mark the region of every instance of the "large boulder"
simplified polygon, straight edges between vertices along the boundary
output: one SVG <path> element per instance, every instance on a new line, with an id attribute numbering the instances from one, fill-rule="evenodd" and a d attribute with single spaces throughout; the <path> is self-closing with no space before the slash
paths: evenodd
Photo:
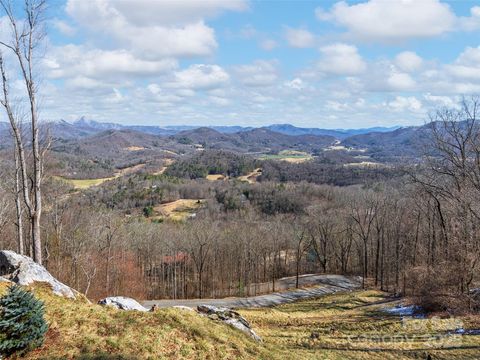
<path id="1" fill-rule="evenodd" d="M 249 335 L 255 340 L 259 342 L 263 340 L 254 332 L 247 320 L 244 318 L 237 312 L 225 307 L 217 307 L 210 305 L 199 305 L 197 308 L 198 312 L 205 315 L 211 319 L 223 322 L 234 327 L 239 330 Z"/>
<path id="2" fill-rule="evenodd" d="M 122 310 L 132 310 L 141 311 L 145 312 L 150 310 L 144 307 L 135 300 L 131 298 L 127 297 L 119 296 L 114 297 L 108 297 L 103 299 L 98 302 L 98 304 L 106 306 L 110 306 Z"/>
<path id="3" fill-rule="evenodd" d="M 0 284 L 1 282 L 12 283 L 11 281 L 4 277 L 0 276 Z"/>
<path id="4" fill-rule="evenodd" d="M 26 256 L 18 254 L 12 251 L 4 250 L 0 252 L 0 277 L 22 286 L 30 285 L 36 282 L 42 282 L 47 283 L 51 286 L 54 293 L 58 295 L 70 298 L 76 298 L 78 292 L 77 292 L 53 277 L 43 266 L 36 263 L 30 258 Z"/>

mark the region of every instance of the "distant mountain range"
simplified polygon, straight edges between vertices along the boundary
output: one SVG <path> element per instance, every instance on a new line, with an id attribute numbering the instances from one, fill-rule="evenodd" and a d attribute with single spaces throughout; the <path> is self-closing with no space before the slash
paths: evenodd
<path id="1" fill-rule="evenodd" d="M 387 127 L 377 127 L 357 129 L 332 129 L 310 128 L 304 128 L 298 127 L 288 124 L 275 124 L 265 127 L 273 131 L 281 133 L 288 135 L 323 135 L 332 136 L 338 139 L 343 139 L 348 137 L 354 135 L 364 134 L 374 132 L 388 132 L 399 128 L 399 126 Z"/>
<path id="2" fill-rule="evenodd" d="M 74 122 L 69 122 L 62 120 L 48 123 L 51 129 L 54 136 L 60 138 L 68 138 L 91 135 L 106 130 L 133 130 L 154 135 L 162 135 L 166 136 L 178 134 L 183 131 L 187 131 L 202 128 L 207 128 L 204 126 L 188 126 L 184 125 L 174 126 L 164 126 L 124 125 L 113 123 L 99 122 L 82 117 Z M 399 126 L 389 127 L 377 127 L 358 129 L 332 129 L 310 128 L 297 127 L 290 124 L 274 124 L 272 125 L 257 128 L 264 128 L 272 131 L 278 133 L 295 136 L 304 135 L 322 135 L 331 136 L 341 140 L 353 135 L 364 134 L 374 132 L 388 132 L 399 128 Z M 250 131 L 256 127 L 229 126 L 207 126 L 211 129 L 224 134 L 229 134 Z"/>
<path id="3" fill-rule="evenodd" d="M 101 153 L 113 158 L 120 152 L 132 153 L 129 149 L 137 148 L 156 152 L 166 150 L 182 153 L 187 152 L 197 143 L 205 148 L 218 149 L 252 153 L 274 152 L 286 149 L 298 150 L 316 153 L 334 144 L 363 151 L 374 159 L 381 161 L 393 161 L 397 159 L 419 157 L 423 152 L 429 132 L 429 125 L 405 127 L 377 127 L 361 129 L 329 129 L 296 127 L 290 124 L 275 124 L 263 127 L 221 126 L 200 127 L 190 126 L 157 126 L 127 125 L 99 122 L 82 117 L 74 122 L 60 121 L 44 123 L 55 140 L 54 150 L 66 153 L 89 155 Z M 0 123 L 0 148 L 9 146 L 10 140 L 8 123 Z"/>

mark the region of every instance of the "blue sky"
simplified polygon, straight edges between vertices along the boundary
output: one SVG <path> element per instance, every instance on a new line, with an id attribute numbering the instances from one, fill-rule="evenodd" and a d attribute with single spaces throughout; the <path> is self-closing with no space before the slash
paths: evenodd
<path id="1" fill-rule="evenodd" d="M 428 118 L 428 113 L 439 106 L 455 107 L 461 96 L 480 93 L 480 3 L 476 1 L 403 0 L 331 1 L 164 0 L 57 0 L 49 7 L 47 49 L 39 64 L 42 75 L 42 110 L 44 118 L 73 120 L 81 116 L 100 121 L 110 121 L 129 124 L 174 125 L 263 125 L 275 123 L 290 123 L 300 126 L 343 128 L 423 124 Z"/>

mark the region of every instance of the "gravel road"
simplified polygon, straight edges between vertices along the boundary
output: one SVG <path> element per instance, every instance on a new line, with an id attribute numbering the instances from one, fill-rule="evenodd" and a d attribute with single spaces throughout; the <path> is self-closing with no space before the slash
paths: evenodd
<path id="1" fill-rule="evenodd" d="M 343 275 L 303 275 L 299 280 L 300 289 L 293 289 L 295 286 L 295 277 L 290 277 L 277 280 L 276 289 L 292 289 L 268 294 L 249 297 L 235 297 L 220 299 L 202 299 L 180 300 L 151 300 L 143 301 L 142 305 L 148 308 L 155 304 L 159 307 L 163 307 L 184 306 L 194 308 L 202 304 L 233 308 L 243 308 L 268 307 L 321 296 L 341 291 L 349 291 L 359 288 L 361 284 L 358 278 L 342 276 Z"/>

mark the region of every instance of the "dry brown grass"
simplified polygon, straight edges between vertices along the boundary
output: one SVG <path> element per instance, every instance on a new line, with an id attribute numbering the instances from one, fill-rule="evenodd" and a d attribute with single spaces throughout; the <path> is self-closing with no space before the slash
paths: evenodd
<path id="1" fill-rule="evenodd" d="M 76 301 L 53 295 L 47 285 L 37 285 L 33 289 L 36 296 L 45 302 L 46 318 L 49 324 L 49 328 L 44 345 L 39 349 L 28 353 L 23 359 L 72 359 L 76 358 L 89 359 L 236 359 L 281 358 L 244 334 L 229 326 L 214 322 L 193 312 L 176 309 L 161 309 L 153 313 L 144 313 L 133 311 L 127 312 L 88 303 L 84 300 Z M 0 294 L 6 291 L 6 283 L 0 283 Z"/>
<path id="2" fill-rule="evenodd" d="M 119 177 L 124 176 L 135 173 L 139 171 L 147 165 L 143 163 L 139 164 L 133 166 L 121 169 L 116 172 L 114 176 L 110 177 L 103 178 L 87 179 L 70 179 L 59 176 L 53 176 L 54 180 L 65 182 L 73 186 L 77 190 L 89 189 L 87 188 L 98 186 L 104 183 L 115 179 Z"/>
<path id="3" fill-rule="evenodd" d="M 249 319 L 259 335 L 263 337 L 265 342 L 288 354 L 295 354 L 295 359 L 325 359 L 334 360 L 357 359 L 371 360 L 404 359 L 426 359 L 429 353 L 433 359 L 480 359 L 480 336 L 462 336 L 451 334 L 461 323 L 466 328 L 475 328 L 479 324 L 480 316 L 440 319 L 411 319 L 403 321 L 399 316 L 392 316 L 380 311 L 386 305 L 381 303 L 387 300 L 386 294 L 376 291 L 358 291 L 347 293 L 330 295 L 320 298 L 278 306 L 271 309 L 255 309 L 241 310 L 242 315 Z"/>
<path id="4" fill-rule="evenodd" d="M 181 221 L 186 219 L 197 211 L 199 207 L 201 207 L 205 200 L 199 199 L 180 199 L 175 201 L 159 205 L 154 207 L 154 210 L 157 215 L 152 217 L 153 220 L 158 219 L 162 219 L 166 218 L 177 221 Z"/>
<path id="5" fill-rule="evenodd" d="M 449 336 L 448 332 L 457 327 L 460 321 L 466 329 L 480 327 L 480 316 L 471 315 L 454 319 L 415 319 L 404 322 L 398 317 L 385 314 L 379 310 L 385 306 L 386 294 L 376 291 L 361 291 L 333 294 L 319 298 L 279 306 L 272 308 L 239 310 L 263 339 L 264 343 L 256 343 L 246 335 L 226 325 L 214 322 L 193 312 L 176 309 L 161 309 L 154 313 L 126 312 L 91 304 L 82 299 L 75 301 L 54 295 L 46 285 L 36 285 L 33 289 L 35 295 L 45 302 L 47 320 L 50 326 L 44 346 L 28 354 L 25 359 L 249 359 L 322 359 L 335 360 L 358 359 L 362 360 L 425 359 L 429 353 L 433 359 L 480 359 L 480 336 Z M 6 283 L 0 283 L 0 296 L 6 289 Z"/>
<path id="6" fill-rule="evenodd" d="M 138 151 L 145 150 L 145 148 L 144 147 L 136 146 L 128 146 L 130 147 L 126 147 L 125 150 L 130 151 Z"/>
<path id="7" fill-rule="evenodd" d="M 206 176 L 206 179 L 210 181 L 226 180 L 228 178 L 222 174 L 210 174 Z"/>
<path id="8" fill-rule="evenodd" d="M 163 166 L 157 171 L 152 174 L 153 175 L 162 175 L 167 169 L 172 163 L 173 165 L 174 159 L 166 158 L 168 159 L 164 159 L 163 164 L 164 162 L 164 166 Z"/>
<path id="9" fill-rule="evenodd" d="M 257 181 L 257 177 L 261 175 L 262 171 L 262 169 L 260 168 L 258 168 L 246 175 L 238 177 L 238 180 L 242 181 L 247 182 L 250 184 L 252 184 L 256 182 Z"/>

